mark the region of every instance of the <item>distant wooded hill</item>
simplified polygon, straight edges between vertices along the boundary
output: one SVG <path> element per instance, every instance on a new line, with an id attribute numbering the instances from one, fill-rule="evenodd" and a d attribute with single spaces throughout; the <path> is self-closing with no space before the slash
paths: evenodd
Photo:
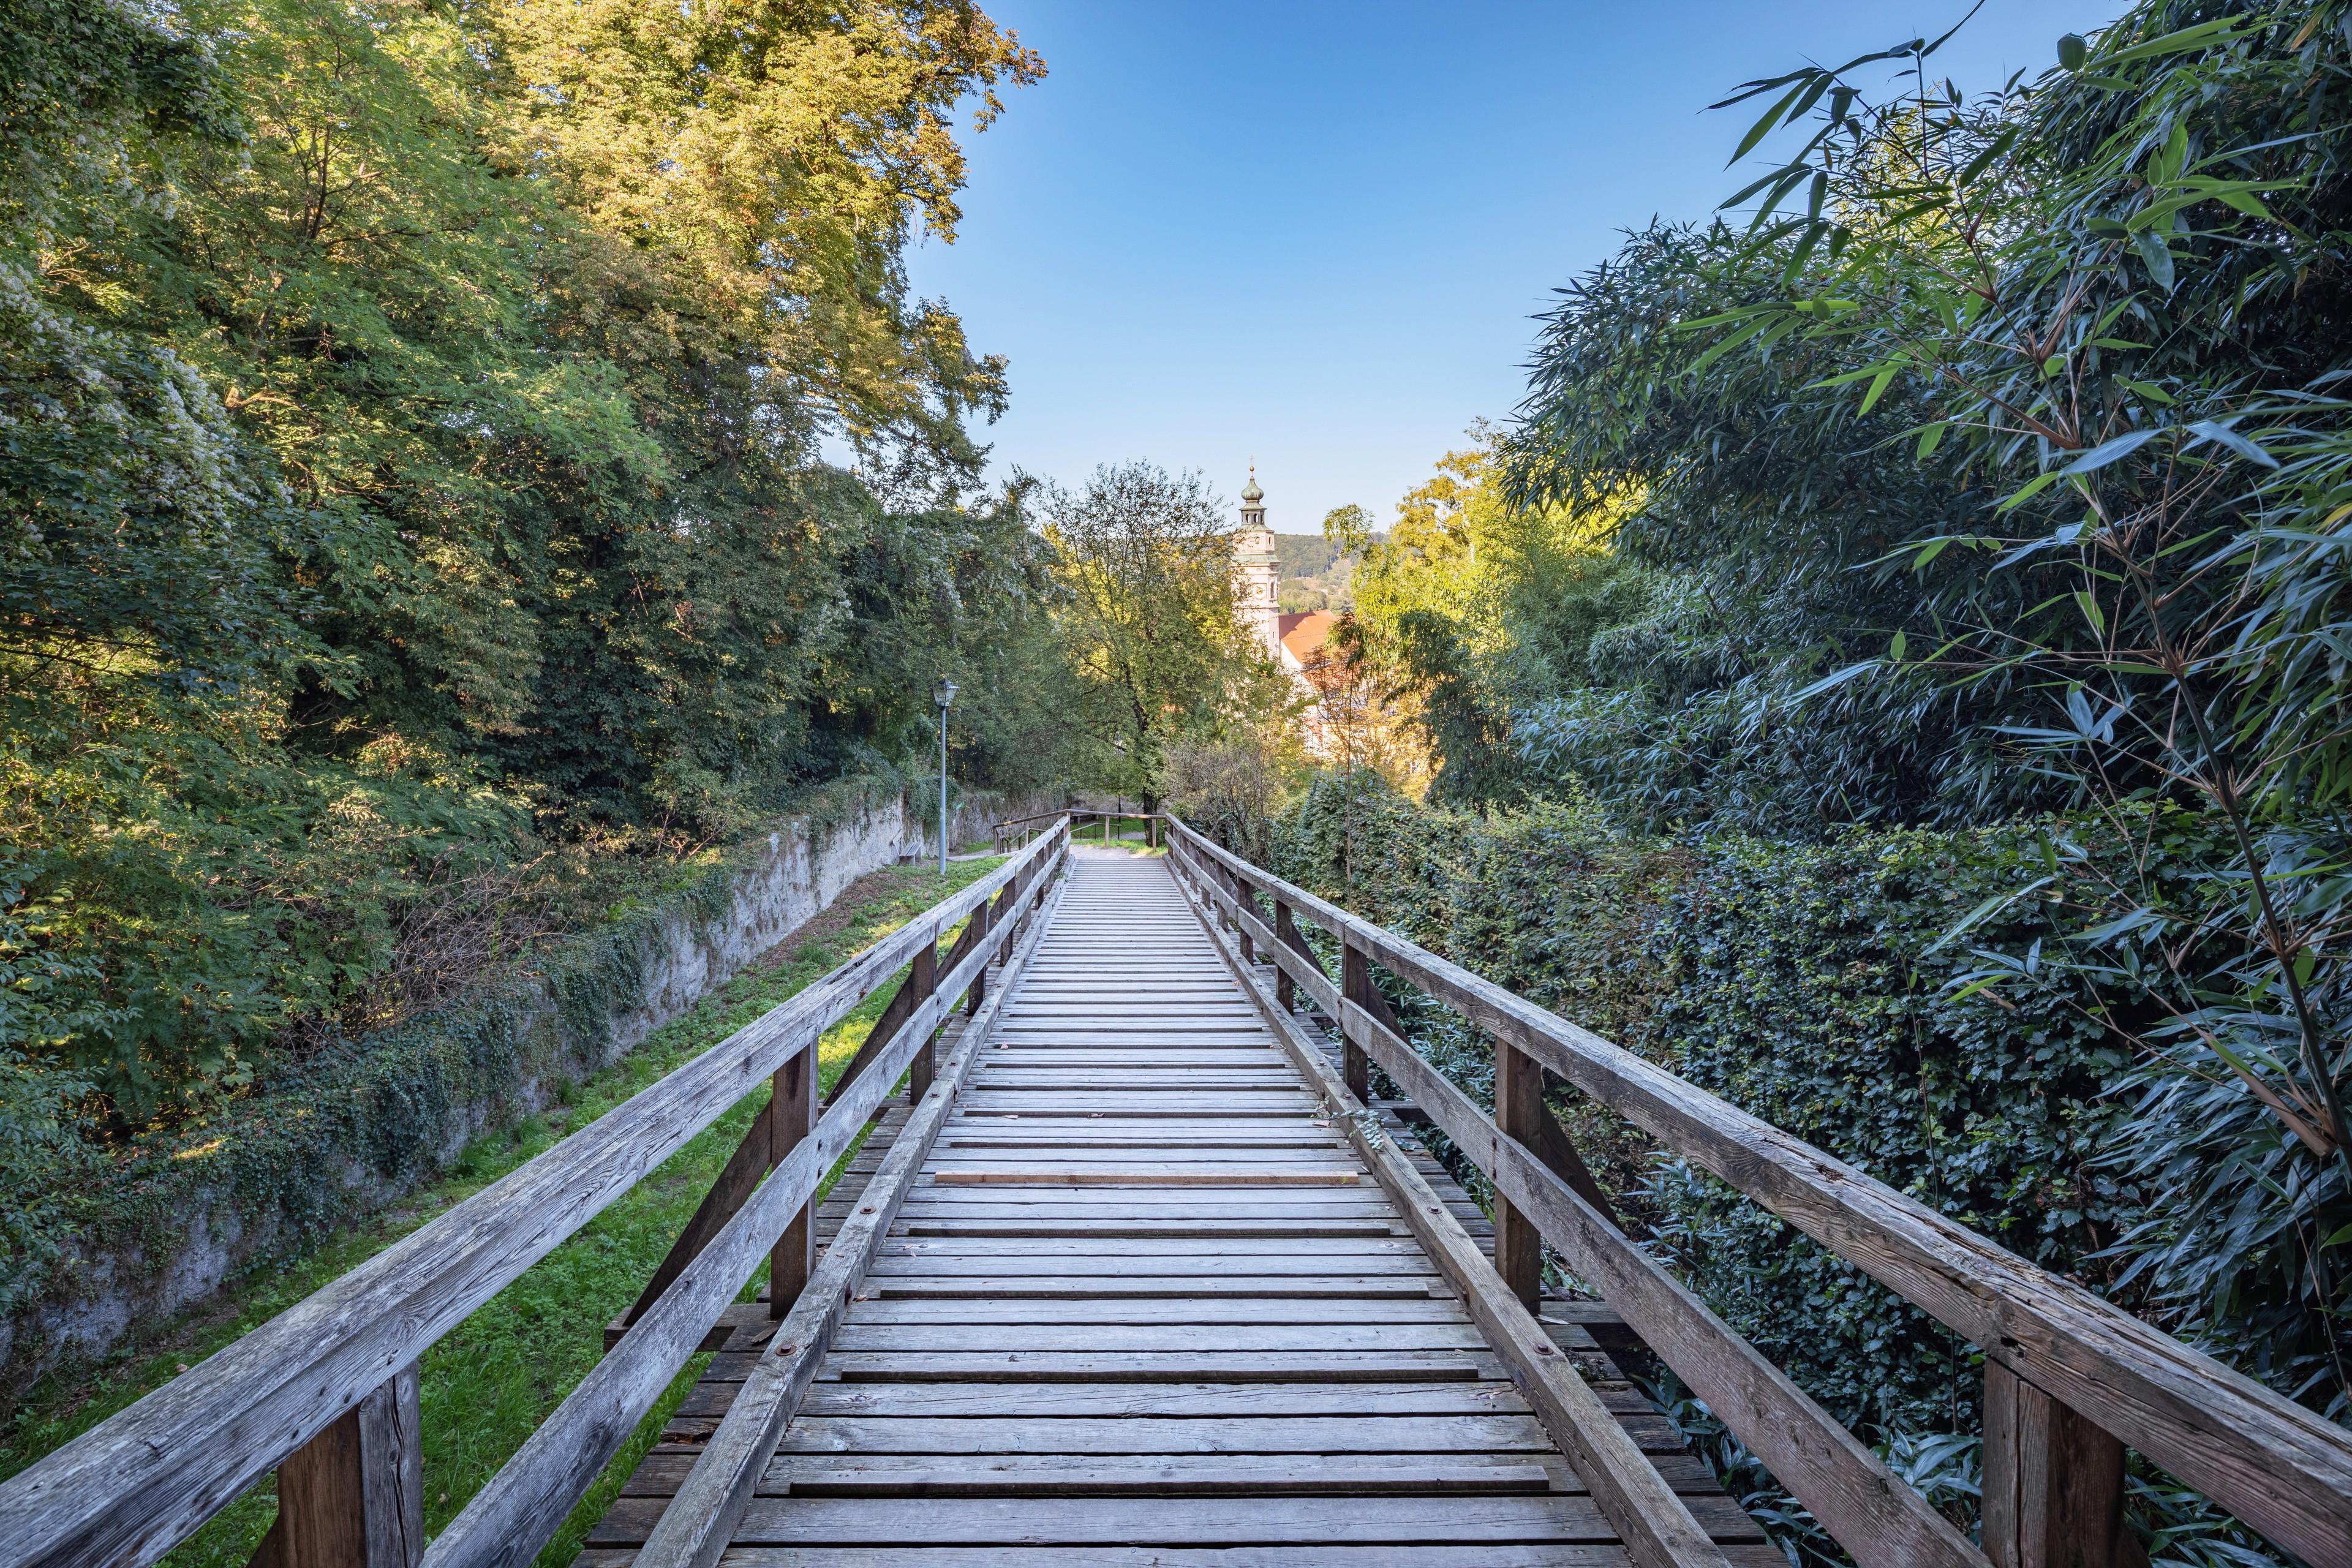
<path id="1" fill-rule="evenodd" d="M 1344 610 L 1351 607 L 1350 585 L 1358 556 L 1343 556 L 1335 545 L 1319 535 L 1278 534 L 1275 535 L 1282 610 L 1287 612 L 1325 609 Z"/>
<path id="2" fill-rule="evenodd" d="M 1320 535 L 1303 535 L 1276 533 L 1275 539 L 1279 575 L 1285 579 L 1323 576 L 1339 557 L 1337 547 Z"/>

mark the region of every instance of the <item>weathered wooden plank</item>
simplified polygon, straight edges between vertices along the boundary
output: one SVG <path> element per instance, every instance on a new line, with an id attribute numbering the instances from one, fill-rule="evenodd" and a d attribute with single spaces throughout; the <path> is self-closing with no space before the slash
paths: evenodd
<path id="1" fill-rule="evenodd" d="M 1596 1502 L 1622 1534 L 1631 1555 L 1643 1564 L 1721 1564 L 1722 1558 L 1706 1533 L 1620 1429 L 1529 1312 L 1507 1293 L 1472 1239 L 1394 1145 L 1360 1124 L 1361 1102 L 1255 973 L 1239 965 L 1232 952 L 1218 942 L 1218 949 L 1309 1081 L 1320 1080 L 1324 1100 L 1350 1112 L 1346 1133 L 1383 1186 L 1388 1188 L 1423 1244 L 1462 1291 L 1466 1303 L 1555 1439 L 1590 1486 Z"/>
<path id="2" fill-rule="evenodd" d="M 805 1417 L 793 1424 L 781 1444 L 784 1453 L 969 1455 L 1173 1453 L 1211 1454 L 1457 1453 L 1515 1450 L 1555 1451 L 1532 1415 L 1160 1417 L 1145 1420 L 1084 1418 Z"/>
<path id="3" fill-rule="evenodd" d="M 1245 1544 L 1412 1542 L 1612 1542 L 1616 1530 L 1587 1497 L 1570 1494 L 1513 1498 L 1479 1497 L 998 1499 L 875 1500 L 752 1498 L 736 1529 L 735 1544 L 792 1546 L 860 1542 L 907 1547 L 967 1542 L 1024 1547 L 1057 1543 Z M 639 1541 L 660 1510 L 660 1499 L 622 1499 L 589 1539 L 596 1544 Z M 1693 1498 L 1690 1504 L 1729 1539 L 1761 1539 L 1753 1522 L 1727 1499 Z"/>
<path id="4" fill-rule="evenodd" d="M 1362 1011 L 1343 1004 L 1342 1024 L 1393 1079 L 1560 1250 L 1570 1268 L 1637 1321 L 1658 1354 L 1808 1506 L 1837 1540 L 1859 1559 L 1958 1568 L 1984 1568 L 1985 1558 L 1937 1510 L 1807 1395 L 1519 1143 L 1505 1137 L 1471 1102 L 1391 1032 Z"/>
<path id="5" fill-rule="evenodd" d="M 2124 1518 L 2125 1452 L 2118 1441 L 1996 1363 L 1987 1363 L 1983 1424 L 1982 1534 L 1986 1556 L 1999 1568 L 2147 1568 L 2147 1557 Z"/>
<path id="6" fill-rule="evenodd" d="M 1378 1235 L 1339 1237 L 1259 1238 L 1164 1237 L 1149 1238 L 1108 1237 L 1046 1238 L 916 1238 L 895 1235 L 888 1242 L 885 1257 L 914 1258 L 1211 1258 L 1223 1257 L 1248 1260 L 1246 1267 L 1255 1270 L 1267 1259 L 1400 1258 L 1427 1262 L 1418 1245 L 1401 1229 Z"/>
<path id="7" fill-rule="evenodd" d="M 1213 1237 L 1317 1239 L 1348 1237 L 1381 1237 L 1395 1234 L 1399 1226 L 1384 1219 L 1285 1222 L 1274 1219 L 1236 1219 L 1228 1221 L 1126 1219 L 1099 1220 L 928 1220 L 906 1226 L 908 1236 L 946 1237 L 1069 1238 Z"/>
<path id="8" fill-rule="evenodd" d="M 929 996 L 936 984 L 936 941 L 917 948 L 908 958 L 909 973 L 892 994 L 863 1041 L 835 1081 L 834 1093 L 836 1098 L 857 1081 L 905 1026 L 908 1016 Z"/>
<path id="9" fill-rule="evenodd" d="M 1542 1240 L 1534 1222 L 1507 1196 L 1498 1190 L 1493 1210 L 1495 1268 L 1507 1289 L 1531 1311 L 1538 1308 L 1542 1291 Z M 1505 1136 L 1523 1142 L 1532 1141 L 1543 1115 L 1541 1073 L 1537 1063 L 1508 1040 L 1497 1038 L 1495 1045 L 1494 1123 Z M 1343 1000 L 1343 1016 L 1367 1012 L 1349 998 Z M 1349 1034 L 1352 1047 L 1362 1051 L 1363 1043 Z"/>
<path id="10" fill-rule="evenodd" d="M 0 1484 L 0 1563 L 133 1568 L 154 1561 L 289 1454 L 317 1435 L 730 1108 L 894 972 L 919 942 L 997 890 L 1021 866 L 1058 848 L 1053 835 L 623 1104 L 150 1395 Z"/>
<path id="11" fill-rule="evenodd" d="M 1113 1188 L 1122 1217 L 1213 1221 L 1288 1221 L 1300 1223 L 1369 1220 L 1395 1225 L 1395 1210 L 1376 1189 L 1318 1186 L 1269 1189 L 1185 1186 Z M 911 1202 L 905 1215 L 909 1225 L 935 1221 L 1016 1220 L 1034 1223 L 1092 1222 L 1106 1212 L 1106 1194 L 1081 1188 L 1032 1186 L 1015 1187 L 992 1184 L 954 1189 L 923 1188 L 920 1202 Z"/>
<path id="12" fill-rule="evenodd" d="M 1433 1272 L 1378 1275 L 1236 1275 L 1214 1272 L 1063 1276 L 977 1275 L 869 1276 L 863 1293 L 876 1300 L 932 1301 L 971 1300 L 1010 1303 L 1024 1301 L 1105 1301 L 1158 1298 L 1190 1300 L 1233 1297 L 1258 1300 L 1322 1301 L 1451 1299 L 1451 1289 L 1438 1285 Z"/>
<path id="13" fill-rule="evenodd" d="M 1019 1560 L 1024 1568 L 1623 1568 L 1628 1560 L 1619 1546 L 1554 1543 L 1532 1545 L 1485 1544 L 1470 1547 L 1392 1544 L 1317 1546 L 1259 1545 L 1242 1548 L 1129 1547 L 1099 1543 L 1080 1547 L 1024 1546 Z M 730 1554 L 730 1568 L 908 1568 L 905 1551 L 897 1546 L 852 1546 L 740 1547 Z M 929 1546 L 924 1550 L 924 1568 L 1007 1568 L 1002 1547 Z M 629 1568 L 635 1560 L 634 1549 L 591 1550 L 577 1560 L 578 1568 Z M 1774 1548 L 1727 1547 L 1741 1568 L 1787 1568 Z"/>
<path id="14" fill-rule="evenodd" d="M 1129 1496 L 1316 1496 L 1572 1494 L 1580 1488 L 1556 1486 L 1554 1471 L 1565 1471 L 1556 1454 L 1548 1468 L 1538 1455 L 1406 1455 L 1318 1454 L 1312 1461 L 1256 1456 L 1178 1457 L 1058 1456 L 1028 1458 L 992 1457 L 986 1462 L 937 1456 L 782 1457 L 771 1463 L 759 1486 L 759 1496 L 914 1498 L 1016 1495 L 1030 1497 Z"/>
<path id="15" fill-rule="evenodd" d="M 1123 1351 L 1108 1349 L 1012 1351 L 991 1349 L 920 1353 L 908 1350 L 835 1352 L 825 1359 L 824 1374 L 844 1382 L 916 1382 L 1271 1383 L 1419 1382 L 1487 1379 L 1502 1375 L 1493 1356 L 1482 1348 L 1410 1350 L 1316 1349 L 1305 1351 L 1251 1348 L 1221 1351 L 1213 1346 L 1196 1350 Z"/>
<path id="16" fill-rule="evenodd" d="M 1407 1351 L 1470 1352 L 1483 1349 L 1482 1335 L 1465 1316 L 1456 1324 L 1402 1322 L 1284 1324 L 1240 1322 L 1147 1324 L 1031 1321 L 1016 1334 L 1006 1334 L 999 1323 L 873 1324 L 854 1320 L 838 1329 L 834 1343 L 844 1365 L 856 1353 L 928 1355 L 947 1352 L 994 1352 L 1010 1342 L 1024 1348 L 1005 1353 L 1024 1363 L 1050 1352 L 1096 1355 L 1156 1352 L 1192 1356 L 1292 1352 L 1318 1355 L 1338 1352 L 1360 1352 L 1390 1357 Z"/>
<path id="17" fill-rule="evenodd" d="M 770 1102 L 762 1106 L 747 1132 L 639 1295 L 618 1321 L 624 1328 L 635 1322 L 654 1303 L 739 1208 L 773 1164 L 772 1120 L 776 1110 L 772 1094 Z M 792 1059 L 804 1062 L 812 1052 L 804 1048 Z"/>
<path id="18" fill-rule="evenodd" d="M 1357 1185 L 1359 1173 L 1347 1170 L 1209 1169 L 1165 1166 L 1155 1169 L 1128 1170 L 1066 1168 L 1057 1170 L 971 1167 L 942 1169 L 931 1178 L 940 1185 L 1024 1185 L 1055 1187 L 1327 1187 Z"/>
<path id="19" fill-rule="evenodd" d="M 704 1567 L 716 1562 L 778 1436 L 791 1418 L 837 1329 L 867 1260 L 891 1226 L 897 1206 L 947 1118 L 952 1100 L 1002 1007 L 1004 992 L 984 1005 L 955 1044 L 943 1089 L 917 1107 L 865 1194 L 858 1216 L 845 1227 L 801 1300 L 781 1324 L 681 1493 L 686 1502 L 648 1544 L 646 1563 Z M 1019 927 L 1002 924 L 966 958 L 964 966 L 979 965 Z M 1052 910 L 1045 910 L 1011 961 L 1014 969 L 1051 927 Z M 958 985 L 961 971 L 951 970 L 947 984 L 909 1020 L 910 1029 Z M 873 1076 L 886 1085 L 896 1078 L 887 1060 Z"/>
<path id="20" fill-rule="evenodd" d="M 1189 1293 L 1171 1298 L 1064 1294 L 1048 1300 L 965 1297 L 946 1300 L 912 1299 L 862 1286 L 850 1321 L 867 1326 L 913 1323 L 1202 1325 L 1225 1323 L 1347 1324 L 1447 1323 L 1467 1327 L 1469 1319 L 1456 1300 L 1432 1298 L 1418 1282 L 1402 1281 L 1401 1299 L 1348 1296 L 1332 1299 L 1287 1295 L 1201 1293 L 1197 1279 L 1178 1281 Z"/>
<path id="21" fill-rule="evenodd" d="M 1061 1384 L 1007 1380 L 955 1386 L 910 1382 L 817 1383 L 802 1408 L 807 1415 L 1007 1416 L 1050 1418 L 1097 1416 L 1133 1419 L 1230 1415 L 1426 1416 L 1527 1413 L 1529 1408 L 1515 1384 L 1507 1381 L 1456 1376 L 1368 1383 L 1360 1380 L 1232 1382 L 1139 1389 L 1131 1383 Z M 1464 1362 L 1447 1371 L 1476 1371 Z"/>
<path id="22" fill-rule="evenodd" d="M 413 1364 L 362 1400 L 360 1404 L 279 1465 L 278 1479 L 278 1515 L 252 1559 L 252 1568 L 415 1568 L 425 1548 L 418 1370 Z"/>
<path id="23" fill-rule="evenodd" d="M 816 1053 L 814 1047 L 789 1059 L 773 1076 L 768 1120 L 772 1142 L 768 1163 L 779 1164 L 815 1130 L 819 1118 Z M 781 1320 L 805 1285 L 814 1268 L 818 1239 L 813 1204 L 805 1203 L 793 1215 L 771 1251 L 770 1282 L 767 1292 L 770 1318 Z"/>
<path id="24" fill-rule="evenodd" d="M 1667 1147 L 1726 1180 L 2002 1363 L 2277 1542 L 2313 1561 L 2352 1557 L 2352 1435 L 1846 1164 L 1599 1037 L 1290 884 L 1269 878 L 1266 884 L 1327 932 L 1355 936 L 1383 966 L 1439 998 L 1483 1030 L 1509 1038 L 1570 1083 L 1637 1124 Z M 1220 864 L 1233 856 L 1173 821 L 1171 833 L 1192 858 Z"/>

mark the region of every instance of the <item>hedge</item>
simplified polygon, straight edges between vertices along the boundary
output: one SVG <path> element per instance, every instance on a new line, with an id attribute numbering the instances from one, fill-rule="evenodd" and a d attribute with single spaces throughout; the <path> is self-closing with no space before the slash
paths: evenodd
<path id="1" fill-rule="evenodd" d="M 1828 843 L 1790 845 L 1737 837 L 1675 840 L 1625 837 L 1573 801 L 1488 816 L 1419 808 L 1366 777 L 1324 776 L 1276 828 L 1277 871 L 1674 1070 L 2048 1268 L 2099 1279 L 2105 1266 L 2095 1256 L 2143 1206 L 2143 1195 L 2091 1163 L 2119 1108 L 2101 1094 L 2128 1063 L 2080 979 L 2052 967 L 2004 985 L 2000 1000 L 1958 994 L 1976 945 L 2021 952 L 2061 934 L 2041 900 L 2022 899 L 1955 943 L 1943 934 L 1986 899 L 2021 889 L 2040 868 L 2036 825 L 1955 833 L 1861 831 Z M 1937 1324 L 1732 1190 L 1649 1147 L 1595 1106 L 1563 1105 L 1580 1140 L 1605 1123 L 1619 1147 L 1599 1163 L 1630 1211 L 1652 1223 L 1660 1249 L 1729 1322 L 1846 1423 L 1865 1434 L 1975 1430 L 1981 1363 Z M 1478 1044 L 1421 1008 L 1412 1016 L 1424 1049 L 1475 1095 L 1492 1094 Z"/>

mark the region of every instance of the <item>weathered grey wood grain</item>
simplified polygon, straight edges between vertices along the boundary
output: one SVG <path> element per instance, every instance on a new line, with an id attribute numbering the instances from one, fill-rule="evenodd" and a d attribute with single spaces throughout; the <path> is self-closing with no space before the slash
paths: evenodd
<path id="1" fill-rule="evenodd" d="M 937 979 L 937 939 L 917 948 L 908 960 L 909 973 L 886 1005 L 883 1011 L 835 1080 L 834 1093 L 837 1096 L 851 1087 L 892 1044 L 912 1013 L 931 994 Z"/>
<path id="2" fill-rule="evenodd" d="M 903 1498 L 979 1497 L 1005 1493 L 1023 1497 L 1343 1496 L 1535 1495 L 1556 1492 L 1554 1471 L 1564 1469 L 1555 1454 L 1549 1468 L 1532 1456 L 1318 1455 L 1313 1463 L 1258 1457 L 1066 1457 L 981 1463 L 933 1456 L 775 1460 L 771 1463 L 759 1487 L 760 1496 Z"/>
<path id="3" fill-rule="evenodd" d="M 2133 1448 L 2140 1451 L 2278 1543 L 2313 1561 L 2352 1561 L 2352 1435 L 1855 1169 L 1593 1034 L 1286 882 L 1255 873 L 1305 918 L 1339 937 L 1352 932 L 1384 967 L 1432 994 L 1486 1032 L 1507 1037 L 1568 1082 L 1639 1125 L 1666 1147 L 1724 1179 Z M 1212 863 L 1234 859 L 1228 852 L 1171 819 L 1171 837 Z"/>
<path id="4" fill-rule="evenodd" d="M 1538 1306 L 1542 1290 L 1542 1239 L 1533 1220 L 1499 1187 L 1493 1205 L 1495 1268 L 1507 1287 L 1532 1311 Z M 1545 1112 L 1541 1098 L 1541 1070 L 1534 1060 L 1507 1039 L 1495 1041 L 1494 1123 L 1505 1137 L 1526 1142 L 1535 1137 Z M 1343 1033 L 1353 1049 L 1367 1049 L 1358 1031 L 1344 1027 L 1348 1017 L 1374 1016 L 1350 999 L 1343 1003 Z M 1421 1096 L 1408 1089 L 1407 1097 L 1420 1102 Z M 1385 1068 L 1388 1058 L 1376 1056 Z"/>
<path id="5" fill-rule="evenodd" d="M 914 948 L 996 891 L 1024 866 L 1057 849 L 1051 836 L 603 1117 L 159 1390 L 0 1484 L 0 1566 L 35 1563 L 136 1568 L 159 1557 L 288 1455 L 324 1429 L 730 1108 L 894 972 Z"/>
<path id="6" fill-rule="evenodd" d="M 770 1458 L 829 1347 L 876 1248 L 886 1236 L 916 1172 L 919 1170 L 1012 988 L 1012 974 L 1052 927 L 1051 908 L 1042 912 L 1009 963 L 1006 983 L 971 1021 L 950 1058 L 940 1090 L 918 1106 L 864 1194 L 858 1215 L 846 1224 L 799 1303 L 780 1326 L 671 1507 L 647 1540 L 639 1560 L 642 1568 L 709 1568 L 724 1552 Z M 1016 928 L 1000 922 L 992 932 L 1000 943 Z"/>
<path id="7" fill-rule="evenodd" d="M 517 1568 L 531 1561 L 628 1436 L 828 1171 L 855 1142 L 909 1062 L 946 1016 L 952 1000 L 992 955 L 984 937 L 908 1018 L 908 1026 L 863 1081 L 835 1099 L 824 1116 L 662 1297 L 550 1415 L 432 1544 L 424 1568 Z M 883 1166 L 887 1171 L 915 1128 L 912 1119 Z M 824 1308 L 817 1293 L 806 1293 L 813 1310 Z M 779 1336 L 794 1325 L 787 1315 Z"/>
<path id="8" fill-rule="evenodd" d="M 1626 1555 L 1615 1544 L 1505 1543 L 1489 1539 L 1475 1545 L 1255 1545 L 1247 1549 L 1247 1568 L 1624 1568 Z M 1223 1547 L 1123 1546 L 1099 1543 L 1067 1547 L 1024 1545 L 1019 1548 L 1018 1568 L 1237 1568 L 1234 1550 Z M 908 1568 L 907 1552 L 900 1546 L 809 1546 L 740 1548 L 730 1555 L 730 1568 Z M 926 1546 L 924 1568 L 1007 1568 L 1007 1550 L 1001 1546 Z M 1738 1568 L 1787 1568 L 1776 1548 L 1762 1546 L 1727 1548 Z M 589 1549 L 577 1561 L 577 1568 L 632 1568 L 634 1549 Z"/>
<path id="9" fill-rule="evenodd" d="M 1616 1536 L 1614 1523 L 1584 1495 L 1520 1497 L 1303 1498 L 937 1499 L 915 1505 L 903 1500 L 753 1498 L 738 1526 L 739 1546 L 876 1542 L 907 1548 L 967 1542 L 1019 1549 L 1040 1543 L 1210 1543 L 1232 1546 L 1278 1542 L 1535 1540 L 1605 1542 Z M 623 1543 L 643 1532 L 660 1506 L 657 1499 L 622 1499 L 590 1540 Z M 1760 1540 L 1760 1531 L 1730 1499 L 1719 1497 L 1689 1500 L 1728 1536 Z"/>
<path id="10" fill-rule="evenodd" d="M 1440 1453 L 1517 1450 L 1554 1451 L 1538 1423 L 1528 1415 L 1349 1416 L 1240 1416 L 1126 1420 L 1090 1418 L 804 1416 L 792 1424 L 780 1445 L 782 1453 L 971 1455 L 1171 1453 L 1208 1455 L 1362 1452 Z"/>
<path id="11" fill-rule="evenodd" d="M 1997 1568 L 2147 1568 L 2148 1559 L 2123 1515 L 2126 1455 L 2119 1442 L 1996 1363 L 1987 1363 L 1983 1419 L 1982 1531 L 1986 1555 Z"/>
<path id="12" fill-rule="evenodd" d="M 1542 1326 L 1506 1289 L 1475 1243 L 1409 1161 L 1370 1122 L 1370 1114 L 1252 968 L 1242 964 L 1204 912 L 1202 926 L 1306 1079 L 1338 1110 L 1346 1134 L 1435 1261 L 1454 1283 L 1476 1321 L 1637 1563 L 1723 1565 L 1723 1554 L 1549 1339 Z M 1196 892 L 1200 884 L 1180 876 L 1179 883 Z"/>
<path id="13" fill-rule="evenodd" d="M 1986 1559 L 1948 1521 L 1790 1381 L 1518 1142 L 1504 1136 L 1468 1099 L 1394 1034 L 1360 1009 L 1348 1005 L 1340 1021 L 1431 1119 L 1560 1252 L 1571 1272 L 1599 1289 L 1611 1304 L 1641 1326 L 1653 1349 L 1812 1511 L 1826 1530 L 1860 1562 L 1916 1564 L 1923 1568 L 1986 1568 Z"/>
<path id="14" fill-rule="evenodd" d="M 814 1047 L 793 1057 L 772 1075 L 769 1116 L 771 1138 L 769 1164 L 777 1165 L 815 1130 L 819 1118 L 817 1051 Z M 787 1223 L 771 1250 L 769 1299 L 771 1319 L 782 1319 L 810 1277 L 817 1253 L 816 1218 L 813 1202 L 804 1204 Z"/>
<path id="15" fill-rule="evenodd" d="M 774 1163 L 772 1120 L 776 1109 L 772 1098 L 756 1115 L 754 1121 L 640 1293 L 619 1320 L 624 1325 L 634 1324 L 737 1211 Z M 814 1045 L 796 1054 L 793 1060 L 805 1060 L 814 1051 Z"/>
<path id="16" fill-rule="evenodd" d="M 360 1404 L 279 1465 L 278 1481 L 278 1514 L 251 1560 L 251 1568 L 416 1568 L 424 1547 L 418 1370 L 414 1364 L 363 1398 Z"/>

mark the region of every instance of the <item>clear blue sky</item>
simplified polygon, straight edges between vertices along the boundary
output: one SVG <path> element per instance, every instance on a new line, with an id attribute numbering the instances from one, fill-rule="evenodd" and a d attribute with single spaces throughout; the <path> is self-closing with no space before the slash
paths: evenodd
<path id="1" fill-rule="evenodd" d="M 1966 9 L 1952 0 L 1614 0 L 1606 4 L 1141 3 L 1138 0 L 982 0 L 985 10 L 1045 57 L 1048 79 L 1012 96 L 1005 117 L 968 142 L 971 178 L 957 244 L 925 243 L 909 261 L 916 288 L 960 311 L 977 349 L 1009 356 L 1012 411 L 986 430 L 997 479 L 1018 468 L 1074 483 L 1102 461 L 1145 457 L 1172 469 L 1199 468 L 1231 499 L 1254 457 L 1276 529 L 1314 533 L 1329 507 L 1354 500 L 1382 519 L 1476 417 L 1507 418 L 1520 395 L 1533 322 L 1552 288 L 1611 254 L 1622 230 L 1653 217 L 1699 218 L 1751 176 L 1724 167 L 1749 118 L 1703 110 L 1740 81 L 1942 31 Z M 1990 0 L 1937 62 L 1970 89 L 2052 63 L 2059 34 L 2090 29 L 2121 13 L 2121 0 Z"/>

